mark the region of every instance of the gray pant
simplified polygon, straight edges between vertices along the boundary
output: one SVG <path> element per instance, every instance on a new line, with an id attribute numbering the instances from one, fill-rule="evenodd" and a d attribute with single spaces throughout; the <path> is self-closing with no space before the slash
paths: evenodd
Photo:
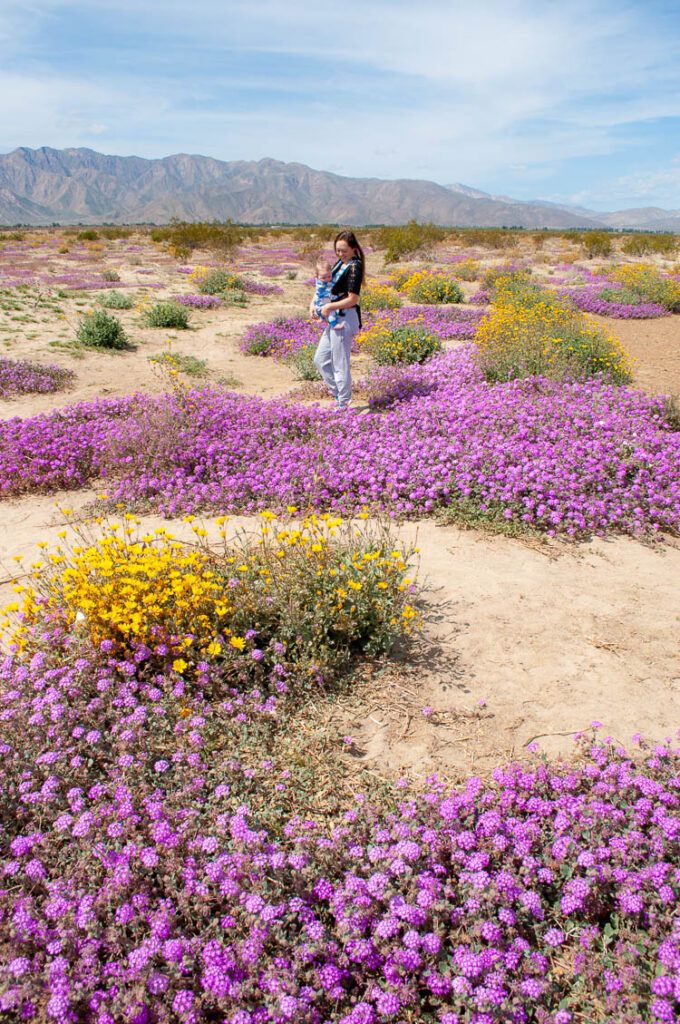
<path id="1" fill-rule="evenodd" d="M 359 329 L 358 313 L 354 307 L 344 310 L 345 315 L 336 328 L 326 325 L 320 338 L 314 358 L 314 362 L 331 394 L 340 404 L 345 405 L 351 400 L 352 388 L 350 365 L 350 353 L 352 342 Z"/>

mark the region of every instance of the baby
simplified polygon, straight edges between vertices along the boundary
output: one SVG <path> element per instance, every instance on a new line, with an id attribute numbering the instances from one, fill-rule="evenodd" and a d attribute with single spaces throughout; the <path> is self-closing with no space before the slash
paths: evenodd
<path id="1" fill-rule="evenodd" d="M 330 262 L 320 258 L 316 264 L 315 293 L 310 306 L 310 314 L 321 317 L 321 308 L 333 300 L 331 292 L 332 286 L 332 270 Z M 327 321 L 330 327 L 335 329 L 344 327 L 344 321 L 335 309 L 329 314 Z"/>

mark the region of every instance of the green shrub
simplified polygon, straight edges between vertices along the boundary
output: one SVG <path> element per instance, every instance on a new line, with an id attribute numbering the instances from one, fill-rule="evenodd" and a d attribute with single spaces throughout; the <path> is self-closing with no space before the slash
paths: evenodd
<path id="1" fill-rule="evenodd" d="M 621 247 L 622 254 L 631 256 L 641 256 L 650 252 L 650 236 L 645 234 L 633 234 L 625 239 Z"/>
<path id="2" fill-rule="evenodd" d="M 607 257 L 611 255 L 613 251 L 613 242 L 610 234 L 602 231 L 586 231 L 581 234 L 579 241 L 583 252 L 588 258 L 601 257 Z"/>
<path id="3" fill-rule="evenodd" d="M 237 275 L 218 268 L 207 269 L 201 274 L 196 273 L 191 278 L 195 277 L 198 290 L 201 294 L 217 295 L 230 289 L 239 289 L 243 290 L 243 282 Z"/>
<path id="4" fill-rule="evenodd" d="M 163 352 L 148 357 L 151 363 L 169 371 L 174 371 L 181 372 L 189 376 L 202 377 L 208 375 L 208 369 L 207 362 L 192 355 L 168 352 Z"/>
<path id="5" fill-rule="evenodd" d="M 664 255 L 671 256 L 677 251 L 680 244 L 680 236 L 669 233 L 652 234 L 650 245 L 651 251 L 660 255 Z"/>
<path id="6" fill-rule="evenodd" d="M 157 302 L 144 311 L 142 318 L 146 326 L 157 328 L 187 329 L 189 325 L 189 315 L 185 307 L 174 301 L 168 300 Z"/>
<path id="7" fill-rule="evenodd" d="M 130 237 L 133 232 L 131 228 L 110 225 L 102 227 L 99 230 L 101 237 L 111 240 L 120 239 L 126 239 Z"/>
<path id="8" fill-rule="evenodd" d="M 111 282 L 120 282 L 121 279 L 119 274 L 117 271 L 110 269 L 105 269 L 101 275 L 104 280 Z"/>
<path id="9" fill-rule="evenodd" d="M 286 364 L 293 370 L 296 379 L 304 381 L 316 381 L 321 380 L 321 376 L 314 363 L 314 356 L 317 346 L 313 344 L 304 346 L 293 351 L 285 360 Z"/>
<path id="10" fill-rule="evenodd" d="M 436 353 L 442 350 L 442 342 L 439 336 L 416 324 L 408 324 L 394 327 L 385 322 L 380 322 L 362 332 L 359 338 L 360 347 L 370 355 L 378 365 L 390 365 L 422 363 Z"/>
<path id="11" fill-rule="evenodd" d="M 254 333 L 247 338 L 244 344 L 243 349 L 246 354 L 257 356 L 264 356 L 269 354 L 272 344 L 272 337 L 265 333 L 260 334 Z"/>
<path id="12" fill-rule="evenodd" d="M 178 254 L 183 253 L 187 254 L 196 249 L 203 249 L 211 251 L 228 252 L 243 241 L 248 231 L 228 220 L 222 223 L 195 222 L 177 222 L 165 227 L 154 228 L 149 235 L 154 242 L 166 242 L 172 248 L 176 249 Z"/>
<path id="13" fill-rule="evenodd" d="M 622 246 L 622 252 L 627 255 L 634 256 L 641 256 L 651 253 L 669 256 L 673 255 L 678 248 L 678 236 L 671 233 L 637 233 L 627 237 Z"/>
<path id="14" fill-rule="evenodd" d="M 229 306 L 246 307 L 249 301 L 248 296 L 243 289 L 236 287 L 231 287 L 218 294 L 224 304 Z"/>
<path id="15" fill-rule="evenodd" d="M 98 239 L 99 235 L 97 231 L 93 229 L 85 229 L 87 230 L 80 231 L 77 235 L 78 240 L 83 241 L 94 241 Z"/>
<path id="16" fill-rule="evenodd" d="M 476 245 L 492 249 L 504 249 L 512 247 L 518 242 L 518 236 L 516 230 L 508 228 L 466 228 L 456 230 L 456 237 L 463 245 Z"/>
<path id="17" fill-rule="evenodd" d="M 128 310 L 133 308 L 134 304 L 134 299 L 131 295 L 115 290 L 111 290 L 100 297 L 100 303 L 104 308 L 117 309 L 123 309 Z"/>
<path id="18" fill-rule="evenodd" d="M 599 297 L 608 302 L 629 305 L 636 305 L 641 302 L 642 296 L 633 289 L 624 287 L 620 289 L 612 288 L 605 288 L 599 293 Z"/>
<path id="19" fill-rule="evenodd" d="M 122 324 L 116 317 L 102 310 L 96 310 L 82 317 L 77 330 L 77 340 L 78 344 L 88 347 L 119 350 L 128 346 L 128 340 Z"/>
<path id="20" fill-rule="evenodd" d="M 497 282 L 502 279 L 505 284 L 516 283 L 521 286 L 529 282 L 531 275 L 531 269 L 519 267 L 515 265 L 507 263 L 489 267 L 484 272 L 481 279 L 482 285 L 485 289 L 493 290 Z"/>
<path id="21" fill-rule="evenodd" d="M 385 257 L 385 262 L 397 262 L 404 257 L 431 248 L 450 234 L 450 229 L 440 227 L 430 223 L 420 224 L 415 220 L 411 220 L 405 226 L 384 227 L 377 230 L 375 234 L 375 241 L 378 247 L 386 250 Z"/>
<path id="22" fill-rule="evenodd" d="M 478 261 L 470 258 L 455 265 L 454 272 L 457 279 L 468 282 L 476 281 L 480 275 L 480 265 Z"/>

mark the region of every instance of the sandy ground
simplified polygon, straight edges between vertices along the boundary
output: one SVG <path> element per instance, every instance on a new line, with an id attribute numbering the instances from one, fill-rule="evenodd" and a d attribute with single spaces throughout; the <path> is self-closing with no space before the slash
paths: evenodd
<path id="1" fill-rule="evenodd" d="M 626 745 L 637 731 L 653 741 L 674 734 L 680 723 L 680 542 L 671 538 L 648 545 L 625 537 L 574 545 L 526 541 L 445 527 L 428 520 L 399 527 L 400 536 L 420 547 L 419 580 L 425 586 L 424 625 L 414 661 L 394 664 L 358 688 L 356 696 L 335 710 L 331 727 L 354 738 L 353 756 L 379 770 L 422 775 L 439 769 L 464 772 L 484 770 L 525 748 L 534 738 L 548 753 L 570 753 L 574 735 L 600 721 L 604 731 Z M 0 404 L 0 417 L 25 416 L 100 395 L 165 390 L 165 384 L 152 371 L 147 356 L 162 350 L 168 333 L 140 328 L 136 312 L 121 314 L 138 348 L 123 354 L 86 353 L 82 359 L 48 345 L 64 326 L 46 323 L 32 339 L 35 328 L 12 334 L 4 354 L 69 364 L 78 375 L 74 389 L 54 396 L 31 396 Z M 271 396 L 288 393 L 293 383 L 289 369 L 271 360 L 243 356 L 236 343 L 247 323 L 303 313 L 310 289 L 298 282 L 286 282 L 286 297 L 254 299 L 247 308 L 193 313 L 194 331 L 174 332 L 173 350 L 206 358 L 212 383 L 235 376 L 243 393 Z M 38 541 L 54 542 L 62 521 L 57 507 L 82 508 L 97 492 L 82 492 L 5 501 L 0 518 L 0 604 L 12 596 L 7 579 L 15 570 L 14 555 L 34 555 Z M 680 320 L 676 317 L 653 321 L 603 321 L 636 359 L 636 384 L 651 393 L 680 393 Z M 175 280 L 167 293 L 180 290 Z"/>

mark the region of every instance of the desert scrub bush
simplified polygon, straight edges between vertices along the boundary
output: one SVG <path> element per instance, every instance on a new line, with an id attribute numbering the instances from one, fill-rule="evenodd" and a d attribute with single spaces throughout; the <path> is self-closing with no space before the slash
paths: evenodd
<path id="1" fill-rule="evenodd" d="M 165 227 L 152 228 L 150 236 L 153 242 L 164 242 L 183 258 L 197 248 L 220 252 L 229 252 L 243 241 L 247 236 L 247 230 L 229 220 L 221 223 L 213 222 L 177 222 Z"/>
<path id="2" fill-rule="evenodd" d="M 181 329 L 187 329 L 189 325 L 189 314 L 186 308 L 171 299 L 157 302 L 143 310 L 142 319 L 145 325 L 154 328 Z"/>
<path id="3" fill-rule="evenodd" d="M 241 287 L 230 287 L 219 293 L 219 297 L 224 305 L 240 307 L 246 307 L 249 303 L 249 296 Z"/>
<path id="4" fill-rule="evenodd" d="M 360 350 L 368 353 L 377 364 L 382 366 L 404 364 L 422 363 L 441 350 L 443 346 L 439 335 L 423 326 L 415 323 L 411 323 L 397 326 L 391 324 L 387 321 L 379 321 L 361 333 Z"/>
<path id="5" fill-rule="evenodd" d="M 622 254 L 632 256 L 641 256 L 651 253 L 668 256 L 672 256 L 678 250 L 678 236 L 671 233 L 655 233 L 641 234 L 636 233 L 627 237 L 621 247 Z"/>
<path id="6" fill-rule="evenodd" d="M 608 272 L 608 276 L 613 280 L 623 285 L 626 290 L 636 293 L 639 297 L 662 306 L 674 313 L 680 309 L 680 282 L 674 280 L 661 274 L 652 264 L 623 264 Z"/>
<path id="7" fill-rule="evenodd" d="M 611 255 L 613 251 L 613 243 L 611 235 L 602 231 L 585 231 L 578 238 L 583 253 L 587 258 L 603 257 L 607 257 Z"/>
<path id="8" fill-rule="evenodd" d="M 101 306 L 108 309 L 123 309 L 128 310 L 133 308 L 135 304 L 135 300 L 130 294 L 126 294 L 117 290 L 111 290 L 100 297 L 98 301 Z"/>
<path id="9" fill-rule="evenodd" d="M 444 272 L 429 270 L 423 270 L 412 275 L 403 283 L 402 287 L 412 301 L 425 304 L 459 303 L 463 301 L 463 293 L 458 282 L 452 277 Z"/>
<path id="10" fill-rule="evenodd" d="M 406 256 L 433 248 L 435 244 L 444 240 L 450 233 L 450 229 L 439 227 L 431 223 L 420 224 L 414 220 L 410 220 L 405 226 L 385 227 L 376 230 L 374 234 L 376 246 L 381 249 L 385 249 L 385 261 L 389 263 L 398 261 Z"/>
<path id="11" fill-rule="evenodd" d="M 416 268 L 396 270 L 389 273 L 389 286 L 399 292 L 402 292 L 407 281 L 416 274 L 426 269 L 421 266 Z"/>
<path id="12" fill-rule="evenodd" d="M 112 269 L 105 269 L 101 275 L 102 279 L 108 282 L 120 282 L 121 278 L 119 273 Z"/>
<path id="13" fill-rule="evenodd" d="M 455 276 L 460 280 L 468 282 L 476 281 L 480 277 L 481 267 L 479 261 L 469 258 L 460 262 L 455 265 Z"/>
<path id="14" fill-rule="evenodd" d="M 366 312 L 371 312 L 388 309 L 395 309 L 401 307 L 402 301 L 396 290 L 388 285 L 373 283 L 362 289 L 361 298 L 361 309 Z"/>
<path id="15" fill-rule="evenodd" d="M 476 228 L 462 229 L 458 228 L 455 235 L 463 245 L 477 245 L 491 249 L 506 249 L 515 246 L 518 240 L 518 234 L 515 230 L 508 228 Z"/>
<path id="16" fill-rule="evenodd" d="M 219 268 L 211 268 L 203 266 L 197 266 L 189 277 L 189 281 L 194 284 L 201 294 L 212 295 L 217 295 L 230 289 L 243 289 L 244 282 L 238 275 Z"/>
<path id="17" fill-rule="evenodd" d="M 304 381 L 316 381 L 321 380 L 321 376 L 314 362 L 314 355 L 316 351 L 316 345 L 312 344 L 293 349 L 285 359 L 286 364 L 292 369 L 296 379 Z"/>
<path id="18" fill-rule="evenodd" d="M 631 378 L 629 363 L 618 341 L 589 323 L 584 316 L 563 302 L 536 289 L 519 295 L 508 293 L 498 295 L 489 317 L 482 321 L 475 334 L 478 362 L 488 381 L 505 381 L 532 376 L 542 376 L 559 380 L 584 379 L 594 377 L 616 384 L 628 383 Z"/>
<path id="19" fill-rule="evenodd" d="M 680 236 L 670 233 L 659 233 L 651 235 L 650 247 L 651 251 L 663 256 L 672 256 L 677 252 L 680 247 Z"/>
<path id="20" fill-rule="evenodd" d="M 108 225 L 99 228 L 99 233 L 101 237 L 110 240 L 114 240 L 127 239 L 133 234 L 133 230 L 130 228 L 112 225 Z"/>
<path id="21" fill-rule="evenodd" d="M 524 284 L 530 280 L 532 272 L 530 268 L 526 268 L 515 263 L 504 263 L 486 268 L 482 275 L 481 280 L 482 287 L 491 291 L 495 288 L 497 282 L 501 279 L 506 282 L 514 281 L 520 284 Z"/>
<path id="22" fill-rule="evenodd" d="M 118 657 L 126 657 L 145 645 L 149 656 L 183 676 L 195 670 L 203 659 L 225 662 L 237 675 L 261 676 L 258 662 L 275 654 L 293 671 L 324 678 L 345 668 L 355 655 L 378 656 L 415 627 L 418 616 L 412 603 L 415 586 L 407 568 L 411 553 L 396 544 L 387 527 L 353 526 L 327 514 L 288 522 L 264 512 L 259 531 L 227 539 L 224 516 L 217 519 L 219 543 L 211 546 L 206 528 L 193 522 L 194 544 L 180 542 L 162 526 L 151 532 L 140 530 L 141 521 L 128 512 L 121 523 L 105 523 L 102 536 L 96 538 L 84 527 L 74 529 L 71 541 L 59 547 L 34 568 L 31 583 L 17 587 L 18 600 L 5 609 L 4 625 L 15 650 L 29 653 L 39 648 L 45 626 L 79 632 L 95 648 L 106 642 Z"/>
<path id="23" fill-rule="evenodd" d="M 95 241 L 99 239 L 99 235 L 97 231 L 93 229 L 87 229 L 77 233 L 77 239 L 81 241 Z"/>
<path id="24" fill-rule="evenodd" d="M 621 251 L 624 255 L 633 256 L 641 256 L 647 254 L 651 251 L 651 236 L 646 234 L 634 234 L 627 237 L 623 242 L 621 247 Z"/>
<path id="25" fill-rule="evenodd" d="M 116 317 L 103 310 L 96 310 L 87 313 L 82 317 L 78 326 L 76 335 L 78 344 L 87 347 L 120 350 L 128 346 L 129 342 L 121 321 Z"/>
<path id="26" fill-rule="evenodd" d="M 208 373 L 208 367 L 206 361 L 189 354 L 185 354 L 168 352 L 161 352 L 153 355 L 149 357 L 149 361 L 154 365 L 171 372 L 183 373 L 188 376 L 199 377 L 205 377 Z"/>

